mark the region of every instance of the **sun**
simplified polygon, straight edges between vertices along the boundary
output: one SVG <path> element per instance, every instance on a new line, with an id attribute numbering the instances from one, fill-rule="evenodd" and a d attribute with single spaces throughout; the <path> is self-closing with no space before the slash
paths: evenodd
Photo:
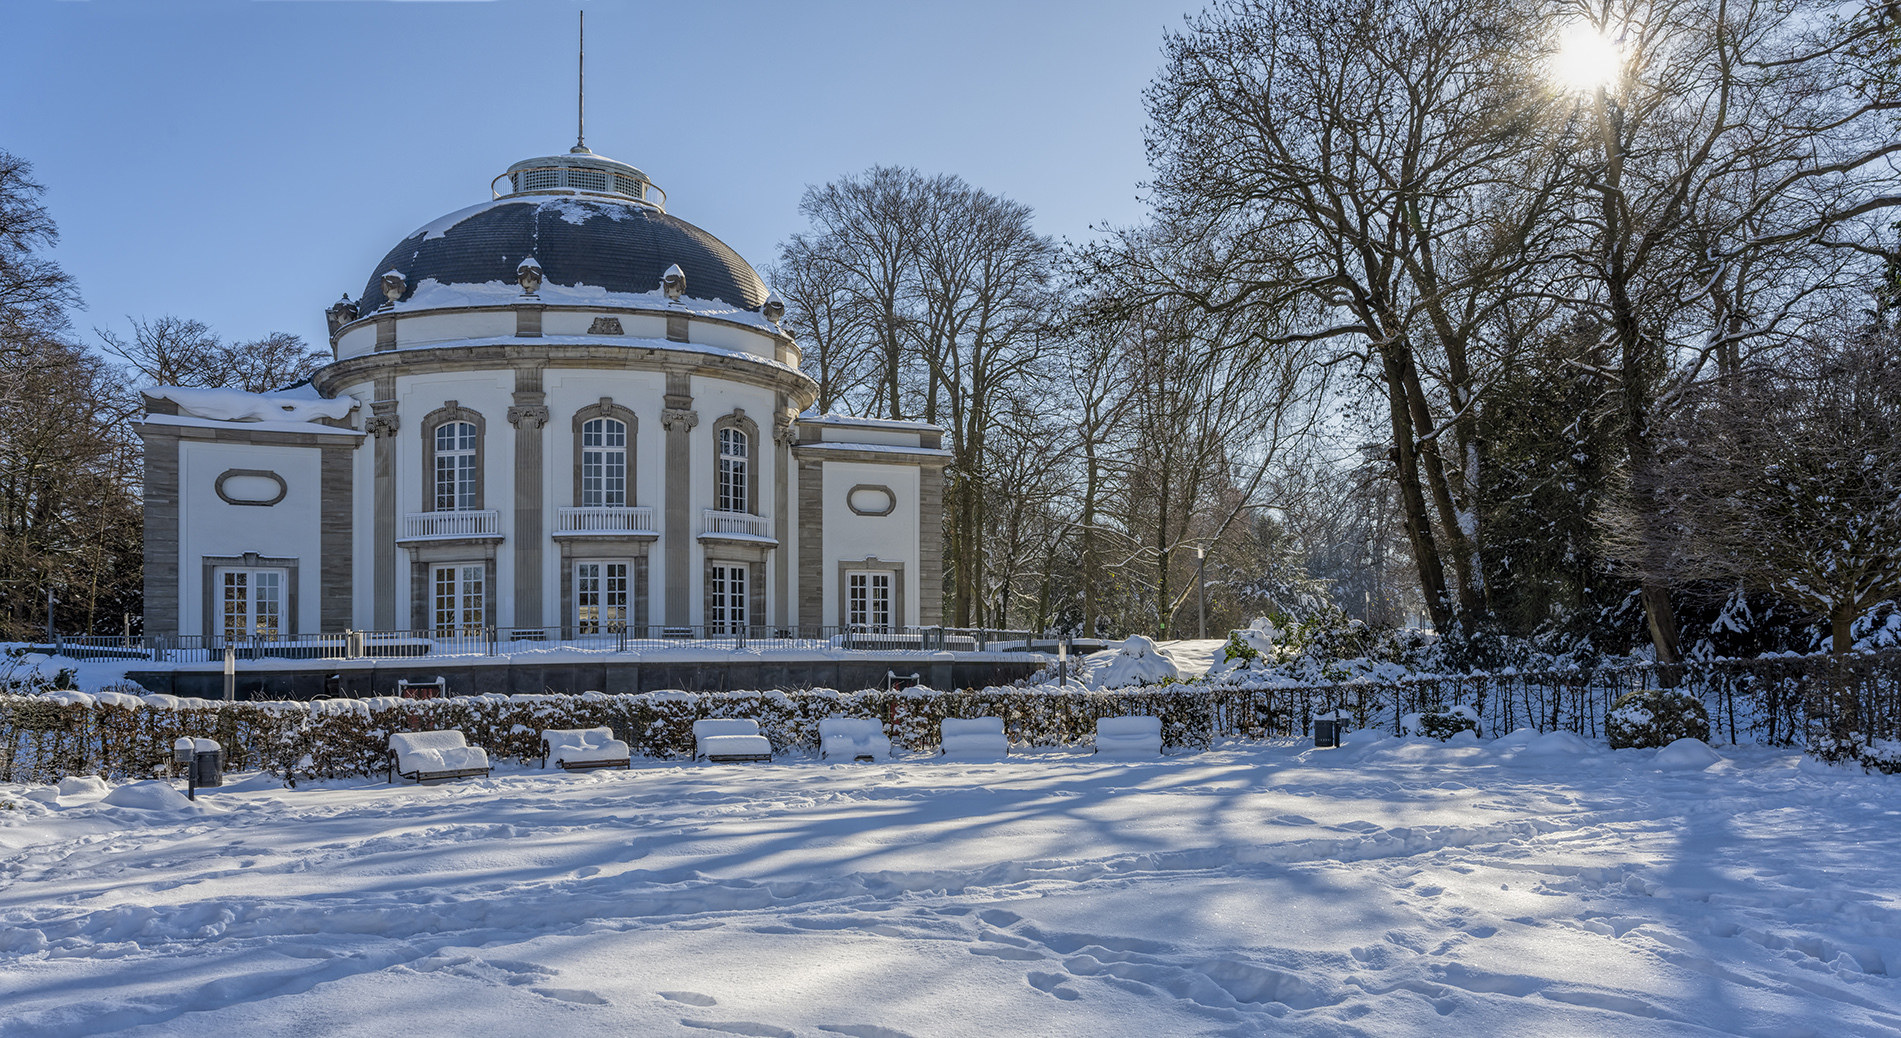
<path id="1" fill-rule="evenodd" d="M 1590 22 L 1579 21 L 1573 23 L 1558 34 L 1556 48 L 1549 61 L 1548 71 L 1554 82 L 1567 91 L 1579 93 L 1590 93 L 1614 83 L 1621 74 L 1624 57 L 1620 46 Z"/>

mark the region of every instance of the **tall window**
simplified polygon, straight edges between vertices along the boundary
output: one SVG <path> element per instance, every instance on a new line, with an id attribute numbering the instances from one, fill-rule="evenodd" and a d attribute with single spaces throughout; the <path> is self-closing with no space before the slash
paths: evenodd
<path id="1" fill-rule="evenodd" d="M 743 565 L 716 565 L 711 566 L 711 585 L 708 589 L 711 634 L 742 633 L 748 623 L 747 610 L 747 568 Z"/>
<path id="2" fill-rule="evenodd" d="M 580 633 L 599 633 L 604 630 L 619 630 L 628 619 L 629 589 L 629 565 L 623 562 L 583 562 L 576 565 L 575 584 L 577 625 Z"/>
<path id="3" fill-rule="evenodd" d="M 440 424 L 435 431 L 435 484 L 434 511 L 462 511 L 476 509 L 477 447 L 476 426 L 470 422 L 453 421 Z"/>
<path id="4" fill-rule="evenodd" d="M 595 418 L 584 423 L 582 431 L 582 491 L 580 505 L 589 507 L 627 505 L 627 440 L 625 423 L 611 418 Z"/>
<path id="5" fill-rule="evenodd" d="M 847 576 L 847 623 L 852 630 L 889 631 L 892 625 L 892 574 L 888 571 L 848 571 Z"/>
<path id="6" fill-rule="evenodd" d="M 716 508 L 721 511 L 744 513 L 750 511 L 748 504 L 748 437 L 744 431 L 734 428 L 721 428 L 718 433 L 719 464 Z"/>
<path id="7" fill-rule="evenodd" d="M 226 640 L 232 641 L 254 637 L 276 637 L 282 633 L 284 571 L 276 569 L 222 569 L 217 571 L 220 588 L 221 629 Z"/>
<path id="8" fill-rule="evenodd" d="M 485 565 L 479 564 L 438 565 L 433 568 L 433 630 L 437 636 L 471 635 L 483 633 L 486 625 L 485 596 Z"/>

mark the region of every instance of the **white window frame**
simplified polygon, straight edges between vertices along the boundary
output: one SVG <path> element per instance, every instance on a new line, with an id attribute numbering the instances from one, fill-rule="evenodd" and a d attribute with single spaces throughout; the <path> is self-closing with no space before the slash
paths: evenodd
<path id="1" fill-rule="evenodd" d="M 433 432 L 435 445 L 433 511 L 468 511 L 477 509 L 478 428 L 474 423 L 454 419 L 438 424 Z"/>
<path id="2" fill-rule="evenodd" d="M 718 429 L 718 465 L 716 495 L 716 509 L 723 512 L 749 513 L 749 478 L 750 438 L 744 429 L 729 426 Z"/>
<path id="3" fill-rule="evenodd" d="M 574 570 L 575 618 L 578 632 L 586 634 L 624 630 L 631 616 L 633 565 L 627 561 L 607 560 L 576 561 Z"/>
<path id="4" fill-rule="evenodd" d="M 892 571 L 881 569 L 846 570 L 847 626 L 851 632 L 889 633 L 894 630 L 895 582 Z"/>
<path id="5" fill-rule="evenodd" d="M 277 638 L 285 633 L 287 609 L 288 570 L 278 567 L 241 567 L 221 566 L 214 569 L 218 629 L 226 642 L 247 640 L 254 637 Z"/>
<path id="6" fill-rule="evenodd" d="M 581 484 L 582 488 L 580 505 L 584 507 L 623 507 L 629 504 L 627 472 L 627 423 L 615 418 L 601 417 L 588 420 L 582 426 Z"/>
<path id="7" fill-rule="evenodd" d="M 432 565 L 429 570 L 431 633 L 439 637 L 469 636 L 483 634 L 486 630 L 487 579 L 485 562 L 459 562 Z"/>

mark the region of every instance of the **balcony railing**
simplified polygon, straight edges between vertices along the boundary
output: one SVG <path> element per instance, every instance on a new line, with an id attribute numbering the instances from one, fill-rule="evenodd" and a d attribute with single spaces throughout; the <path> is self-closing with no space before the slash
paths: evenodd
<path id="1" fill-rule="evenodd" d="M 654 509 L 650 506 L 577 506 L 579 507 L 558 507 L 554 532 L 558 535 L 569 534 L 637 535 L 658 535 L 654 523 Z"/>
<path id="2" fill-rule="evenodd" d="M 743 513 L 704 509 L 702 536 L 772 539 L 772 518 Z"/>
<path id="3" fill-rule="evenodd" d="M 496 510 L 471 510 L 467 511 L 443 511 L 403 514 L 399 540 L 409 541 L 418 540 L 501 537 L 500 512 Z"/>

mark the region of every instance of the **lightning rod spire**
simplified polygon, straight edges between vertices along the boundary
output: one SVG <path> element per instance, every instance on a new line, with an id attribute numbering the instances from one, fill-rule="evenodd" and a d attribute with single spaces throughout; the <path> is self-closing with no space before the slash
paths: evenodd
<path id="1" fill-rule="evenodd" d="M 577 143 L 571 152 L 584 154 L 590 150 L 585 147 L 585 10 L 579 12 L 580 19 L 577 108 Z"/>

